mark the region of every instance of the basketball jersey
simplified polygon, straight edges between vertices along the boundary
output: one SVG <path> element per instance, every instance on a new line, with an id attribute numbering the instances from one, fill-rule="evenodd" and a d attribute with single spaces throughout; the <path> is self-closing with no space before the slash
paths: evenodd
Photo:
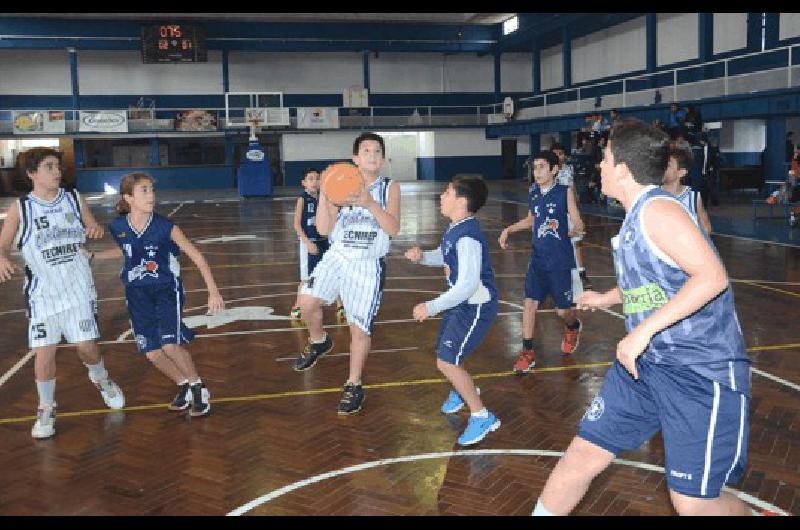
<path id="1" fill-rule="evenodd" d="M 153 213 L 142 231 L 138 233 L 130 223 L 128 215 L 121 215 L 111 222 L 109 229 L 114 239 L 123 251 L 124 264 L 120 277 L 126 287 L 143 287 L 168 284 L 173 286 L 180 277 L 180 266 L 177 258 L 180 254 L 179 246 L 171 239 L 171 232 L 174 225 L 170 220 L 160 215 Z"/>
<path id="2" fill-rule="evenodd" d="M 699 221 L 697 207 L 697 202 L 700 196 L 700 193 L 690 187 L 686 187 L 683 192 L 676 196 L 675 197 L 676 200 L 681 203 L 691 216 L 697 226 L 703 229 L 702 225 Z"/>
<path id="3" fill-rule="evenodd" d="M 569 187 L 559 184 L 555 184 L 548 190 L 543 192 L 540 186 L 532 186 L 530 194 L 530 210 L 534 218 L 533 233 L 532 261 L 535 266 L 540 267 L 544 270 L 559 270 L 575 268 L 575 258 L 573 248 L 568 236 L 569 228 L 569 217 L 567 208 Z"/>
<path id="4" fill-rule="evenodd" d="M 561 168 L 556 176 L 556 181 L 557 183 L 568 187 L 574 185 L 574 169 L 572 165 L 565 163 Z"/>
<path id="5" fill-rule="evenodd" d="M 40 319 L 60 313 L 97 298 L 91 270 L 87 258 L 80 252 L 81 246 L 85 242 L 86 236 L 78 194 L 75 190 L 67 191 L 61 188 L 54 199 L 49 202 L 43 200 L 30 193 L 19 199 L 17 205 L 20 211 L 20 221 L 15 240 L 25 263 L 25 276 L 23 287 L 28 316 L 32 319 Z"/>
<path id="6" fill-rule="evenodd" d="M 301 228 L 310 241 L 319 241 L 326 238 L 320 236 L 316 228 L 316 213 L 318 205 L 318 197 L 313 196 L 304 190 L 301 197 L 303 201 L 301 221 Z"/>
<path id="7" fill-rule="evenodd" d="M 482 231 L 478 220 L 473 217 L 469 217 L 449 226 L 443 235 L 440 247 L 442 252 L 444 262 L 449 271 L 447 281 L 450 287 L 456 284 L 459 271 L 457 251 L 457 243 L 461 238 L 468 237 L 478 241 L 481 246 L 481 260 L 480 281 L 483 287 L 488 291 L 491 300 L 497 300 L 497 292 L 488 244 Z M 480 303 L 488 302 L 490 300 L 484 300 Z M 470 302 L 468 300 L 462 303 Z"/>
<path id="8" fill-rule="evenodd" d="M 344 206 L 339 209 L 335 226 L 330 234 L 331 248 L 337 251 L 348 259 L 379 259 L 388 253 L 390 245 L 390 237 L 380 226 L 376 218 L 368 209 L 357 206 Z M 368 191 L 372 197 L 385 210 L 388 200 L 388 192 L 391 181 L 387 178 L 379 176 L 376 181 L 369 186 Z"/>
<path id="9" fill-rule="evenodd" d="M 730 285 L 722 293 L 696 312 L 653 336 L 642 358 L 657 364 L 686 365 L 698 374 L 742 393 L 750 394 L 749 360 L 735 309 L 732 291 Z M 623 311 L 626 317 L 626 330 L 630 332 L 655 311 L 669 301 L 687 281 L 688 275 L 665 254 L 653 246 L 642 225 L 642 208 L 653 199 L 665 199 L 677 202 L 669 193 L 655 186 L 649 186 L 636 200 L 624 220 L 619 233 L 612 241 L 615 268 L 619 286 L 623 295 Z M 707 234 L 701 231 L 711 246 L 716 251 Z"/>

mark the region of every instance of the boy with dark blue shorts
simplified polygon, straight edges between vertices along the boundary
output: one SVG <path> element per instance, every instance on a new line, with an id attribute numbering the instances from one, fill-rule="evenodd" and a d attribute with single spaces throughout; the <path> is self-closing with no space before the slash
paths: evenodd
<path id="1" fill-rule="evenodd" d="M 488 195 L 488 189 L 482 179 L 473 177 L 455 177 L 440 198 L 441 213 L 453 221 L 442 237 L 441 245 L 435 250 L 424 252 L 418 247 L 410 248 L 405 255 L 409 260 L 429 266 L 444 266 L 449 290 L 433 300 L 416 305 L 413 310 L 413 318 L 421 322 L 446 310 L 436 343 L 437 367 L 454 386 L 440 410 L 444 413 L 454 413 L 462 409 L 466 402 L 472 413 L 465 431 L 458 439 L 459 445 L 473 445 L 500 426 L 500 420 L 485 408 L 471 377 L 462 365 L 464 359 L 480 345 L 497 315 L 498 307 L 497 292 L 487 243 L 475 214 L 484 204 Z"/>
<path id="2" fill-rule="evenodd" d="M 534 344 L 535 314 L 540 304 L 550 295 L 554 300 L 557 314 L 566 324 L 561 346 L 562 354 L 571 354 L 578 346 L 581 324 L 572 308 L 574 296 L 579 294 L 573 291 L 580 288 L 579 282 L 573 284 L 572 271 L 576 266 L 575 255 L 570 238 L 583 233 L 584 228 L 574 195 L 567 186 L 555 182 L 559 169 L 559 158 L 551 151 L 543 151 L 534 156 L 534 174 L 535 182 L 530 191 L 530 211 L 525 218 L 505 228 L 498 239 L 501 248 L 506 249 L 508 236 L 512 233 L 533 228 L 533 241 L 531 255 L 525 281 L 525 295 L 523 313 L 523 347 L 514 366 L 514 371 L 519 374 L 529 373 L 535 366 Z"/>
<path id="3" fill-rule="evenodd" d="M 753 512 L 737 497 L 721 490 L 724 484 L 735 483 L 742 475 L 746 464 L 750 383 L 750 366 L 726 271 L 708 235 L 701 230 L 684 207 L 669 193 L 659 188 L 668 163 L 669 147 L 667 134 L 639 121 L 629 120 L 613 127 L 601 167 L 603 193 L 622 202 L 627 216 L 612 243 L 618 286 L 605 293 L 587 291 L 576 301 L 579 309 L 600 309 L 623 303 L 627 335 L 617 344 L 616 361 L 609 370 L 602 387 L 582 419 L 578 433 L 551 474 L 534 510 L 534 515 L 567 514 L 579 503 L 592 481 L 619 453 L 636 449 L 660 430 L 664 441 L 666 480 L 674 508 L 680 515 L 748 515 Z"/>

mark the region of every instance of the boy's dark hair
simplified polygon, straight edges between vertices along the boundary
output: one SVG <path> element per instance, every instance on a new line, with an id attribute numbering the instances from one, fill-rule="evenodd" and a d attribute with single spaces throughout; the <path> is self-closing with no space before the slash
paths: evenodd
<path id="1" fill-rule="evenodd" d="M 488 189 L 485 182 L 481 177 L 473 176 L 456 176 L 451 181 L 456 197 L 462 197 L 466 199 L 467 203 L 467 208 L 470 213 L 476 213 L 485 203 L 488 196 Z"/>
<path id="2" fill-rule="evenodd" d="M 317 169 L 311 168 L 305 168 L 302 174 L 301 181 L 304 180 L 307 176 L 309 174 L 313 172 L 320 174 L 318 173 L 320 173 Z"/>
<path id="3" fill-rule="evenodd" d="M 47 147 L 34 147 L 19 154 L 17 160 L 17 165 L 22 177 L 26 179 L 29 178 L 28 173 L 34 173 L 38 170 L 41 163 L 46 157 L 56 157 L 59 161 L 60 166 L 63 161 L 63 156 L 60 151 Z"/>
<path id="4" fill-rule="evenodd" d="M 637 119 L 626 119 L 611 128 L 609 142 L 615 165 L 625 163 L 636 182 L 643 185 L 653 184 L 660 185 L 668 163 L 668 158 L 670 153 L 668 135 L 662 131 Z"/>
<path id="5" fill-rule="evenodd" d="M 678 169 L 684 169 L 688 172 L 692 166 L 693 158 L 691 147 L 688 142 L 683 141 L 681 142 L 670 142 L 669 151 L 669 157 L 675 159 L 677 163 Z"/>
<path id="6" fill-rule="evenodd" d="M 561 165 L 558 156 L 552 151 L 553 147 L 551 147 L 551 150 L 547 150 L 541 151 L 534 156 L 532 160 L 542 159 L 548 162 L 551 170 L 556 166 Z M 553 145 L 558 145 L 557 143 Z"/>
<path id="7" fill-rule="evenodd" d="M 381 146 L 381 150 L 385 159 L 386 152 L 384 139 L 379 135 L 375 133 L 369 132 L 365 132 L 358 136 L 355 140 L 353 146 L 353 155 L 358 155 L 360 144 L 365 141 L 370 140 L 378 142 Z"/>
<path id="8" fill-rule="evenodd" d="M 555 142 L 557 143 L 553 143 L 550 147 L 550 151 L 554 151 L 559 150 L 563 151 L 566 155 L 566 150 L 563 145 L 560 145 L 562 144 Z"/>

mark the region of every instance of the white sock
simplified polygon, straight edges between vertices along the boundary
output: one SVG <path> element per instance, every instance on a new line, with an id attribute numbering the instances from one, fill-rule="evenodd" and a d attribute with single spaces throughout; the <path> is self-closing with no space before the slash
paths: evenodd
<path id="1" fill-rule="evenodd" d="M 189 383 L 188 379 L 184 379 L 176 385 L 181 386 L 185 384 Z"/>
<path id="2" fill-rule="evenodd" d="M 91 365 L 84 363 L 88 370 L 88 374 L 91 381 L 95 384 L 108 378 L 108 373 L 104 366 L 104 362 L 102 356 L 97 364 Z"/>
<path id="3" fill-rule="evenodd" d="M 531 515 L 534 516 L 554 516 L 555 514 L 546 509 L 542 503 L 540 499 L 538 499 L 534 510 Z"/>
<path id="4" fill-rule="evenodd" d="M 39 402 L 40 406 L 47 405 L 52 405 L 54 402 L 54 395 L 56 382 L 55 378 L 45 381 L 36 381 L 37 390 L 39 397 Z"/>
<path id="5" fill-rule="evenodd" d="M 322 339 L 315 341 L 312 340 L 311 342 L 315 344 L 320 344 L 325 342 L 327 338 L 327 333 L 324 333 Z"/>
<path id="6" fill-rule="evenodd" d="M 479 411 L 471 414 L 472 417 L 481 418 L 487 418 L 488 416 L 488 410 L 484 407 Z"/>
<path id="7" fill-rule="evenodd" d="M 191 383 L 191 386 L 193 386 L 201 384 L 202 382 L 200 378 L 198 378 L 195 382 Z"/>
<path id="8" fill-rule="evenodd" d="M 584 272 L 585 270 L 585 268 L 583 267 L 578 267 L 578 271 L 580 272 Z"/>

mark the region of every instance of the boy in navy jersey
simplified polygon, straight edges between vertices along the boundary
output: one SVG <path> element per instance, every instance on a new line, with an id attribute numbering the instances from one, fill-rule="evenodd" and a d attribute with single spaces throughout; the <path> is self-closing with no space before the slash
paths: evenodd
<path id="1" fill-rule="evenodd" d="M 437 367 L 454 386 L 441 408 L 442 413 L 456 413 L 467 403 L 471 413 L 467 427 L 457 442 L 462 445 L 473 445 L 500 426 L 500 420 L 485 408 L 471 377 L 462 365 L 464 359 L 480 345 L 497 315 L 498 300 L 488 246 L 479 223 L 474 215 L 485 203 L 488 193 L 486 185 L 482 179 L 471 177 L 455 177 L 440 198 L 440 211 L 452 221 L 442 238 L 440 246 L 435 250 L 424 252 L 417 246 L 404 253 L 409 260 L 429 266 L 444 266 L 449 287 L 447 291 L 433 300 L 416 305 L 413 310 L 413 318 L 421 322 L 444 311 L 436 346 Z"/>
<path id="2" fill-rule="evenodd" d="M 534 157 L 534 173 L 535 183 L 530 190 L 530 211 L 525 218 L 507 227 L 502 231 L 498 240 L 501 248 L 506 249 L 508 236 L 512 233 L 533 228 L 533 240 L 531 256 L 525 281 L 525 294 L 523 314 L 523 347 L 514 366 L 514 371 L 519 374 L 529 373 L 535 366 L 534 343 L 535 315 L 539 306 L 549 294 L 554 299 L 558 316 L 564 320 L 565 329 L 561 347 L 562 354 L 570 354 L 578 347 L 581 324 L 572 308 L 574 295 L 572 277 L 572 271 L 576 266 L 575 255 L 570 238 L 583 233 L 584 226 L 579 214 L 574 195 L 567 186 L 555 183 L 559 169 L 559 158 L 551 151 L 542 151 Z"/>
<path id="3" fill-rule="evenodd" d="M 183 251 L 194 262 L 204 279 L 209 293 L 208 308 L 211 313 L 222 310 L 224 305 L 207 262 L 198 250 L 172 221 L 154 212 L 155 196 L 153 177 L 143 173 L 130 173 L 123 178 L 120 185 L 121 198 L 116 208 L 120 215 L 110 223 L 109 230 L 119 247 L 96 253 L 98 258 L 124 257 L 124 263 L 120 278 L 125 286 L 126 302 L 137 347 L 157 368 L 179 386 L 179 392 L 169 406 L 169 410 L 184 410 L 191 407 L 190 416 L 205 416 L 210 412 L 209 393 L 198 374 L 190 354 L 183 346 L 193 340 L 194 334 L 182 321 L 184 295 L 178 258 Z"/>
<path id="4" fill-rule="evenodd" d="M 617 344 L 616 361 L 608 371 L 603 386 L 582 418 L 578 433 L 551 474 L 534 510 L 534 515 L 567 514 L 578 504 L 593 480 L 620 453 L 638 448 L 660 430 L 664 440 L 666 480 L 674 509 L 681 515 L 747 515 L 753 512 L 737 497 L 721 490 L 724 484 L 739 481 L 746 463 L 750 382 L 750 368 L 727 274 L 709 238 L 674 197 L 659 187 L 668 164 L 669 147 L 667 134 L 637 120 L 627 120 L 613 127 L 601 167 L 603 193 L 622 202 L 627 214 L 612 243 L 618 286 L 605 293 L 587 291 L 576 301 L 579 308 L 593 310 L 623 303 L 627 335 Z"/>
<path id="5" fill-rule="evenodd" d="M 302 319 L 299 300 L 300 292 L 324 254 L 329 248 L 328 238 L 320 235 L 316 228 L 316 213 L 319 199 L 320 183 L 320 175 L 317 170 L 309 168 L 304 171 L 301 183 L 304 189 L 302 195 L 297 199 L 293 227 L 300 240 L 299 251 L 300 277 L 300 283 L 297 296 L 294 305 L 290 314 L 293 319 L 298 320 Z M 340 299 L 337 299 L 337 317 L 346 318 Z"/>

